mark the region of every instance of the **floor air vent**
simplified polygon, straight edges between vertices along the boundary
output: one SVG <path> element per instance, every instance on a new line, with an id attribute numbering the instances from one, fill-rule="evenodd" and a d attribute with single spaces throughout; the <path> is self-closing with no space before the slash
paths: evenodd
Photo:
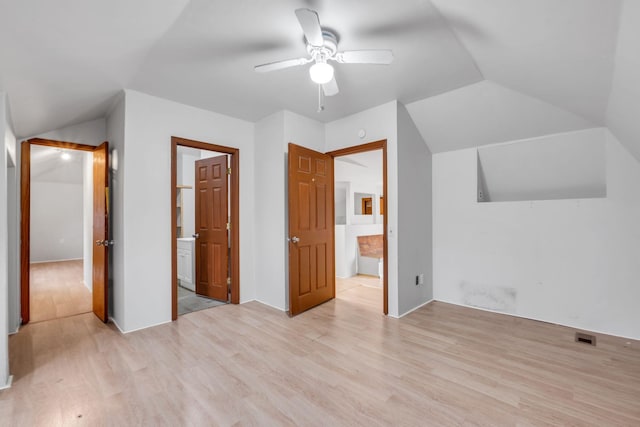
<path id="1" fill-rule="evenodd" d="M 595 346 L 596 344 L 596 337 L 593 335 L 586 334 L 584 333 L 576 332 L 575 337 L 575 341 L 578 342 L 587 344 Z"/>

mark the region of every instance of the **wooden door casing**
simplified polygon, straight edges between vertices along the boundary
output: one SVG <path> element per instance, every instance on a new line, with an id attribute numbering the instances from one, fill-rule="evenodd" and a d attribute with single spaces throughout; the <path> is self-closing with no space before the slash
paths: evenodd
<path id="1" fill-rule="evenodd" d="M 229 273 L 231 278 L 230 293 L 230 304 L 240 304 L 240 208 L 239 204 L 240 186 L 240 149 L 173 136 L 171 140 L 171 211 L 171 235 L 172 239 L 171 272 L 171 319 L 175 321 L 178 317 L 178 290 L 177 267 L 177 227 L 174 225 L 178 223 L 176 204 L 178 182 L 177 178 L 178 164 L 178 147 L 187 147 L 211 152 L 228 154 L 231 172 L 229 176 L 229 196 L 231 229 L 229 233 L 230 245 L 229 261 L 230 265 Z"/>
<path id="2" fill-rule="evenodd" d="M 229 245 L 227 224 L 228 220 L 228 182 L 227 167 L 228 155 L 195 161 L 195 231 L 198 236 L 195 243 L 196 273 L 195 281 L 197 294 L 223 301 L 228 301 L 228 255 Z"/>
<path id="3" fill-rule="evenodd" d="M 334 235 L 333 160 L 331 156 L 289 143 L 288 157 L 289 201 L 289 285 L 290 315 L 295 315 L 329 300 L 335 297 Z"/>
<path id="4" fill-rule="evenodd" d="M 109 248 L 108 244 L 99 244 L 95 242 L 109 241 L 108 222 L 108 169 L 108 142 L 104 142 L 93 151 L 93 257 L 92 292 L 94 314 L 104 322 L 108 322 L 108 262 Z"/>
<path id="5" fill-rule="evenodd" d="M 387 199 L 388 190 L 387 185 L 387 140 L 381 140 L 357 146 L 353 146 L 329 152 L 328 154 L 333 158 L 359 153 L 377 150 L 382 150 L 383 195 L 380 199 L 380 211 L 383 221 L 383 280 L 383 311 L 385 315 L 388 314 L 388 280 L 389 276 L 388 271 L 388 230 L 388 219 L 386 213 L 388 212 Z"/>
<path id="6" fill-rule="evenodd" d="M 97 240 L 108 240 L 107 191 L 109 167 L 108 160 L 108 142 L 105 142 L 98 147 L 70 142 L 51 140 L 40 138 L 33 138 L 21 143 L 21 181 L 20 204 L 21 208 L 20 243 L 20 264 L 21 320 L 23 325 L 30 321 L 30 241 L 31 179 L 30 175 L 31 167 L 31 145 L 69 149 L 94 153 L 94 203 L 93 209 L 94 229 L 93 243 Z M 94 312 L 105 323 L 108 319 L 108 248 L 102 245 L 97 254 L 95 245 L 93 251 L 93 303 Z M 96 224 L 100 230 L 96 236 L 95 231 Z M 102 201 L 101 204 L 96 205 L 96 201 Z M 100 160 L 95 163 L 96 156 Z M 96 282 L 96 273 L 98 278 Z"/>

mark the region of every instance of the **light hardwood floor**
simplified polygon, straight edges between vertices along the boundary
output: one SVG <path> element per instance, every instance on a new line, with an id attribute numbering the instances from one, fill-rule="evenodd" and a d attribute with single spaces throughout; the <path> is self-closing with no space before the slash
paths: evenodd
<path id="1" fill-rule="evenodd" d="M 376 277 L 363 275 L 358 275 L 347 279 L 336 278 L 336 297 L 343 300 L 356 304 L 366 306 L 379 313 L 383 313 L 383 290 L 381 286 L 380 279 Z"/>
<path id="2" fill-rule="evenodd" d="M 433 302 L 401 319 L 386 318 L 377 308 L 353 301 L 361 292 L 365 295 L 372 289 L 358 286 L 339 292 L 336 299 L 293 318 L 257 302 L 218 307 L 181 316 L 178 321 L 124 335 L 88 314 L 28 325 L 10 339 L 11 372 L 15 375 L 13 387 L 0 393 L 0 424 L 5 425 L 299 425 L 303 426 L 382 425 L 450 426 L 463 425 L 507 426 L 549 425 L 640 426 L 640 342 L 598 335 L 598 347 L 575 343 L 569 328 Z"/>
<path id="3" fill-rule="evenodd" d="M 77 260 L 30 264 L 30 322 L 37 322 L 71 316 L 92 311 L 92 297 L 90 292 L 83 282 L 83 260 Z"/>

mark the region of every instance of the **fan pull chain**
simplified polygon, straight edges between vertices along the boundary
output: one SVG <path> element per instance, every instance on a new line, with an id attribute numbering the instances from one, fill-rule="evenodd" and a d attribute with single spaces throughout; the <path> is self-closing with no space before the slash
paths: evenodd
<path id="1" fill-rule="evenodd" d="M 318 107 L 317 112 L 319 113 L 325 110 L 324 102 L 324 99 L 322 85 L 318 84 Z"/>

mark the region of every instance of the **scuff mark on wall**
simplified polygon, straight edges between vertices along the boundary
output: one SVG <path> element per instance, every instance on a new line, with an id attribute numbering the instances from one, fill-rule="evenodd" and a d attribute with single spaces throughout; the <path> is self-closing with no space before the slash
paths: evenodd
<path id="1" fill-rule="evenodd" d="M 495 286 L 475 283 L 470 283 L 463 281 L 459 284 L 462 295 L 464 304 L 469 306 L 510 313 L 514 313 L 516 308 L 517 292 L 515 288 Z"/>

